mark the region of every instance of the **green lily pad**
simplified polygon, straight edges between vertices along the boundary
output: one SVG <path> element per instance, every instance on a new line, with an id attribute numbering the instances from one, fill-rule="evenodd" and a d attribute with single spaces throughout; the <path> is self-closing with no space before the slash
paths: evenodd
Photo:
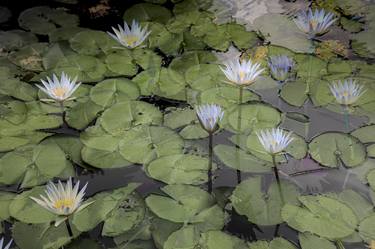
<path id="1" fill-rule="evenodd" d="M 369 125 L 357 129 L 351 133 L 351 135 L 357 138 L 363 143 L 370 143 L 375 142 L 375 125 Z"/>
<path id="2" fill-rule="evenodd" d="M 138 126 L 124 132 L 123 137 L 119 144 L 120 154 L 127 160 L 134 163 L 146 163 L 158 157 L 176 154 L 180 154 L 182 151 L 183 141 L 181 137 L 174 132 L 168 128 L 164 127 L 152 126 Z"/>
<path id="3" fill-rule="evenodd" d="M 5 192 L 1 191 L 0 194 L 0 220 L 8 220 L 10 217 L 10 213 L 9 206 L 16 196 L 16 194 L 8 192 Z"/>
<path id="4" fill-rule="evenodd" d="M 82 103 L 79 103 L 72 108 L 69 109 L 66 114 L 66 120 L 69 126 L 80 130 L 80 129 L 84 129 L 86 127 L 97 117 L 99 112 L 103 110 L 103 107 L 97 104 L 90 100 L 87 101 Z"/>
<path id="5" fill-rule="evenodd" d="M 131 55 L 129 51 L 125 50 L 117 50 L 113 52 L 108 54 L 105 58 L 105 62 L 108 69 L 112 75 L 127 76 L 133 76 L 138 72 L 138 68 L 136 64 L 135 64 Z"/>
<path id="6" fill-rule="evenodd" d="M 100 31 L 92 30 L 85 30 L 75 34 L 73 37 L 72 36 L 69 40 L 70 45 L 73 50 L 80 54 L 85 55 L 90 55 L 95 56 L 103 53 L 107 53 L 108 51 L 113 50 L 113 47 L 117 45 L 116 41 L 115 41 L 104 32 Z"/>
<path id="7" fill-rule="evenodd" d="M 266 14 L 259 17 L 254 20 L 254 27 L 260 31 L 267 40 L 272 43 L 270 44 L 285 47 L 296 52 L 307 53 L 311 53 L 314 49 L 312 45 L 312 42 L 308 39 L 306 34 L 302 33 L 295 24 L 288 16 L 279 14 Z M 284 27 L 283 29 L 279 29 L 279 27 Z"/>
<path id="8" fill-rule="evenodd" d="M 219 83 L 224 82 L 225 78 L 224 74 L 223 74 L 218 65 L 214 64 L 199 64 L 193 66 L 189 68 L 185 72 L 185 77 L 186 81 L 192 89 L 196 90 L 201 91 L 212 88 L 219 85 L 224 85 Z"/>
<path id="9" fill-rule="evenodd" d="M 249 244 L 249 249 L 297 249 L 295 248 L 297 247 L 287 240 L 280 237 L 278 237 L 269 242 L 260 240 Z"/>
<path id="10" fill-rule="evenodd" d="M 79 19 L 77 15 L 67 13 L 63 8 L 53 9 L 47 6 L 39 6 L 24 10 L 20 15 L 18 19 L 19 26 L 24 29 L 29 30 L 33 33 L 42 35 L 46 35 L 51 32 L 55 30 L 57 27 L 61 27 L 78 26 L 79 22 Z"/>
<path id="11" fill-rule="evenodd" d="M 111 151 L 94 149 L 89 147 L 83 147 L 81 153 L 83 161 L 94 167 L 99 168 L 105 169 L 112 168 L 119 168 L 126 167 L 131 165 L 133 164 L 122 157 L 118 150 Z"/>
<path id="12" fill-rule="evenodd" d="M 222 144 L 218 144 L 220 145 L 215 146 L 214 151 L 216 155 L 219 159 L 221 161 L 227 166 L 234 169 L 239 170 L 243 172 L 260 173 L 265 173 L 271 171 L 273 165 L 269 162 L 260 159 L 251 154 L 248 153 L 236 147 Z"/>
<path id="13" fill-rule="evenodd" d="M 182 74 L 178 73 L 178 72 L 171 69 L 162 68 L 160 72 L 158 84 L 159 89 L 162 94 L 166 96 L 172 96 L 185 91 L 185 80 Z"/>
<path id="14" fill-rule="evenodd" d="M 360 236 L 367 242 L 370 243 L 370 242 L 375 240 L 375 229 L 374 225 L 375 219 L 375 214 L 372 214 L 360 222 L 358 229 L 359 231 Z"/>
<path id="15" fill-rule="evenodd" d="M 199 185 L 207 182 L 208 159 L 193 155 L 187 155 L 181 154 L 179 155 L 173 155 L 161 157 L 153 161 L 148 164 L 146 169 L 148 174 L 153 178 L 157 180 L 162 181 L 168 184 L 186 184 Z M 215 164 L 212 168 L 215 169 Z"/>
<path id="16" fill-rule="evenodd" d="M 55 144 L 45 145 L 47 144 L 40 144 L 36 146 L 29 145 L 18 148 L 11 152 L 6 153 L 3 157 L 0 158 L 0 182 L 4 184 L 11 184 L 22 183 L 21 187 L 29 187 L 43 183 L 52 178 L 57 177 L 72 166 L 65 156 L 65 153 Z"/>
<path id="17" fill-rule="evenodd" d="M 308 98 L 308 85 L 303 81 L 295 81 L 297 82 L 293 82 L 285 84 L 283 86 L 280 93 L 280 97 L 289 104 L 295 106 L 299 106 L 297 107 L 303 106 L 306 101 Z"/>
<path id="18" fill-rule="evenodd" d="M 211 229 L 221 229 L 224 224 L 224 212 L 215 203 L 213 197 L 203 190 L 198 187 L 187 185 L 177 184 L 179 185 L 168 185 L 162 188 L 162 191 L 171 197 L 153 194 L 146 198 L 146 203 L 153 213 L 155 213 L 158 217 L 178 223 L 188 223 L 200 225 L 204 230 Z"/>
<path id="19" fill-rule="evenodd" d="M 257 129 L 270 128 L 276 127 L 281 121 L 280 112 L 274 108 L 265 104 L 255 103 L 257 104 L 243 104 L 239 106 L 235 106 L 227 110 L 223 120 L 223 124 L 224 128 L 238 132 L 244 133 L 248 133 Z M 241 115 L 240 119 L 241 125 L 241 129 L 242 130 L 238 131 L 238 124 L 239 108 L 241 108 Z"/>
<path id="20" fill-rule="evenodd" d="M 161 23 L 166 23 L 171 17 L 171 12 L 166 8 L 158 5 L 147 3 L 140 3 L 132 6 L 125 11 L 123 18 L 124 18 L 126 22 L 130 24 L 132 20 L 143 21 L 153 21 Z"/>
<path id="21" fill-rule="evenodd" d="M 72 26 L 70 27 L 60 27 L 56 29 L 48 34 L 49 40 L 52 44 L 52 42 L 64 41 L 68 41 L 73 37 L 80 32 L 85 31 L 89 30 L 88 29 L 81 27 Z"/>
<path id="22" fill-rule="evenodd" d="M 253 177 L 240 183 L 233 192 L 230 198 L 233 206 L 238 213 L 247 217 L 249 221 L 258 225 L 274 225 L 282 223 L 281 210 L 284 205 L 296 205 L 298 201 L 299 192 L 296 186 L 287 182 L 282 181 L 280 186 L 282 195 L 281 197 L 277 182 L 273 182 L 266 192 L 263 192 L 262 187 L 262 177 Z"/>
<path id="23" fill-rule="evenodd" d="M 365 161 L 366 157 L 366 150 L 364 145 L 356 138 L 350 135 L 342 133 L 334 132 L 327 132 L 316 137 L 310 142 L 309 147 L 309 152 L 313 159 L 317 161 L 324 166 L 331 167 L 338 167 L 341 160 L 346 167 L 354 167 L 360 165 Z"/>
<path id="24" fill-rule="evenodd" d="M 332 198 L 321 196 L 301 196 L 299 199 L 303 206 L 288 204 L 285 205 L 282 210 L 282 217 L 284 221 L 288 223 L 289 226 L 301 232 L 309 232 L 328 239 L 337 240 L 351 235 L 355 230 L 358 224 L 357 218 L 352 209 L 343 203 Z"/>
<path id="25" fill-rule="evenodd" d="M 225 108 L 226 108 L 239 103 L 239 88 L 231 86 L 219 86 L 202 91 L 199 96 L 200 103 L 215 103 Z M 243 95 L 243 99 L 242 103 L 244 103 L 255 100 L 259 100 L 259 96 L 254 93 L 250 91 L 244 90 Z"/>
<path id="26" fill-rule="evenodd" d="M 7 31 L 0 31 L 0 47 L 2 48 L 3 52 L 7 52 L 15 50 L 23 47 L 30 44 L 38 42 L 38 41 L 37 37 L 33 34 L 29 32 L 26 32 L 22 30 L 11 30 Z"/>
<path id="27" fill-rule="evenodd" d="M 297 65 L 296 71 L 297 69 L 297 76 L 306 79 L 310 84 L 314 84 L 314 80 L 322 76 L 327 74 L 327 62 L 319 58 L 312 55 L 300 54 L 296 54 L 294 57 Z"/>
<path id="28" fill-rule="evenodd" d="M 127 130 L 135 126 L 142 125 L 161 125 L 163 117 L 162 113 L 158 109 L 158 108 L 148 103 L 140 101 L 128 101 L 115 104 L 103 112 L 103 113 L 99 121 L 101 125 L 104 129 L 107 132 L 115 135 Z"/>
<path id="29" fill-rule="evenodd" d="M 22 48 L 18 51 L 11 53 L 8 57 L 10 61 L 18 66 L 19 66 L 26 70 L 35 71 L 42 71 L 44 70 L 43 66 L 42 61 L 43 54 L 47 52 L 48 48 L 48 43 L 33 43 L 35 44 L 28 45 Z"/>
<path id="30" fill-rule="evenodd" d="M 127 186 L 107 192 L 103 192 L 99 193 L 92 197 L 87 199 L 86 202 L 94 202 L 87 207 L 79 212 L 74 214 L 72 219 L 72 223 L 78 230 L 82 232 L 89 231 L 94 228 L 100 223 L 108 219 L 111 219 L 113 212 L 128 199 L 130 194 L 140 185 L 136 183 L 131 183 Z"/>
<path id="31" fill-rule="evenodd" d="M 332 249 L 336 249 L 336 248 L 335 244 L 328 240 L 324 238 L 314 235 L 310 233 L 300 233 L 299 236 L 299 241 L 301 245 L 302 249 L 314 249 L 318 247 L 319 248 Z"/>
<path id="32" fill-rule="evenodd" d="M 56 219 L 56 215 L 42 207 L 29 197 L 34 197 L 39 198 L 40 194 L 44 195 L 45 186 L 41 186 L 39 187 L 35 187 L 32 189 L 24 192 L 16 196 L 9 206 L 9 214 L 14 218 L 22 222 L 35 224 L 42 223 L 47 223 Z"/>
<path id="33" fill-rule="evenodd" d="M 182 34 L 177 34 L 169 32 L 162 24 L 156 23 L 150 23 L 149 28 L 151 32 L 151 33 L 148 39 L 150 48 L 158 48 L 164 53 L 168 55 L 177 55 L 179 52 L 183 41 L 183 37 Z"/>
<path id="34" fill-rule="evenodd" d="M 150 95 L 156 90 L 159 79 L 160 73 L 160 69 L 154 68 L 152 68 L 141 72 L 135 76 L 132 80 L 135 84 L 136 83 L 140 91 L 141 95 Z"/>
<path id="35" fill-rule="evenodd" d="M 163 62 L 162 61 L 162 57 L 153 51 L 148 49 L 143 49 L 137 48 L 133 50 L 132 51 L 132 56 L 135 61 L 142 69 L 146 70 L 152 68 L 160 68 Z"/>
<path id="36" fill-rule="evenodd" d="M 169 67 L 183 74 L 186 70 L 186 68 L 190 69 L 192 66 L 206 64 L 216 62 L 217 60 L 216 56 L 215 56 L 212 52 L 203 50 L 201 51 L 189 51 L 175 57 L 171 62 Z M 186 73 L 185 78 L 190 77 L 190 75 Z M 197 68 L 195 68 L 191 70 L 193 71 L 193 72 L 197 70 Z M 212 69 L 213 73 L 216 69 Z M 216 73 L 212 74 L 216 76 Z"/>
<path id="37" fill-rule="evenodd" d="M 20 249 L 45 249 L 60 248 L 68 244 L 71 240 L 65 225 L 61 225 L 57 227 L 52 226 L 48 223 L 40 224 L 29 224 L 18 222 L 16 222 L 13 227 L 12 232 L 12 236 L 15 242 Z M 76 233 L 73 225 L 72 229 Z M 74 235 L 77 236 L 77 234 Z"/>
<path id="38" fill-rule="evenodd" d="M 114 79 L 107 79 L 96 84 L 90 91 L 90 98 L 94 103 L 103 107 L 108 107 L 115 103 L 124 101 L 129 100 L 136 100 L 140 93 L 137 86 L 131 81 L 125 78 L 118 78 Z"/>

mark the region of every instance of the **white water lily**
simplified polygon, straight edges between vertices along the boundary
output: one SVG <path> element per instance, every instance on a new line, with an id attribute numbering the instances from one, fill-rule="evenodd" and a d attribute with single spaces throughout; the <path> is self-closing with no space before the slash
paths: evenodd
<path id="1" fill-rule="evenodd" d="M 328 28 L 338 19 L 334 18 L 334 14 L 330 12 L 325 12 L 325 10 L 323 9 L 315 9 L 314 12 L 311 8 L 306 11 L 300 11 L 297 15 L 297 16 L 294 20 L 299 29 L 308 34 L 310 39 L 320 35 L 322 35 L 328 32 Z"/>
<path id="2" fill-rule="evenodd" d="M 358 84 L 355 80 L 351 79 L 348 79 L 343 81 L 338 81 L 337 83 L 333 83 L 329 86 L 331 92 L 339 104 L 348 106 L 353 104 L 360 98 L 362 94 L 366 91 L 362 85 Z"/>
<path id="3" fill-rule="evenodd" d="M 231 83 L 236 85 L 245 86 L 249 85 L 255 82 L 256 78 L 262 73 L 264 69 L 260 68 L 261 65 L 259 63 L 255 63 L 250 60 L 244 60 L 242 61 L 239 57 L 224 63 L 225 67 L 225 68 L 220 67 L 221 71 L 222 70 L 229 81 Z"/>
<path id="4" fill-rule="evenodd" d="M 119 24 L 117 29 L 113 27 L 112 28 L 115 34 L 108 32 L 107 33 L 114 39 L 124 46 L 128 48 L 134 48 L 142 44 L 147 37 L 148 37 L 151 32 L 147 30 L 147 27 L 143 28 L 140 25 L 137 21 L 133 20 L 131 25 L 130 28 L 126 22 L 124 22 L 124 27 L 121 27 Z"/>
<path id="5" fill-rule="evenodd" d="M 55 100 L 55 101 L 62 102 L 70 98 L 73 93 L 77 90 L 81 83 L 76 83 L 77 79 L 77 77 L 75 77 L 72 81 L 71 79 L 68 75 L 63 72 L 62 73 L 60 79 L 54 74 L 53 73 L 52 81 L 48 76 L 47 78 L 47 82 L 43 80 L 41 80 L 43 86 L 39 85 L 35 85 L 44 92 L 51 98 Z"/>
<path id="6" fill-rule="evenodd" d="M 4 239 L 3 237 L 0 241 L 0 249 L 9 249 L 13 241 L 14 240 L 10 240 L 7 245 L 6 244 L 4 248 L 3 245 L 4 247 Z"/>
<path id="7" fill-rule="evenodd" d="M 92 203 L 87 203 L 84 205 L 82 205 L 83 199 L 87 185 L 87 182 L 82 189 L 78 193 L 79 187 L 79 181 L 73 186 L 71 177 L 64 186 L 60 180 L 56 186 L 53 182 L 49 182 L 46 187 L 45 193 L 47 197 L 40 195 L 41 199 L 29 197 L 41 206 L 53 213 L 63 216 L 67 216 L 75 212 L 78 212 Z"/>
<path id="8" fill-rule="evenodd" d="M 198 106 L 197 105 L 196 112 L 199 120 L 202 126 L 207 132 L 211 133 L 215 132 L 218 128 L 218 124 L 224 116 L 224 113 L 222 109 L 219 105 L 213 104 L 207 104 Z"/>
<path id="9" fill-rule="evenodd" d="M 285 149 L 290 143 L 295 138 L 291 137 L 293 132 L 287 132 L 279 128 L 273 128 L 271 129 L 265 129 L 260 131 L 256 133 L 259 140 L 262 145 L 267 152 L 272 155 L 278 154 L 285 150 Z"/>
<path id="10" fill-rule="evenodd" d="M 287 56 L 285 55 L 280 55 L 278 56 L 274 56 L 270 57 L 268 64 L 270 69 L 271 76 L 275 79 L 280 82 L 284 82 L 288 77 L 289 76 L 289 72 L 291 71 L 295 64 L 293 60 Z"/>

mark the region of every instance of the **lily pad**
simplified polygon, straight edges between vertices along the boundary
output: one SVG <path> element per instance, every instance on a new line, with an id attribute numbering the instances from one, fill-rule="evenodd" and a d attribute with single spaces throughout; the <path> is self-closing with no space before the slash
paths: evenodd
<path id="1" fill-rule="evenodd" d="M 133 61 L 133 59 L 129 51 L 125 50 L 119 50 L 108 54 L 105 58 L 105 62 L 108 69 L 112 75 L 127 76 L 133 76 L 138 72 L 138 68 L 136 64 Z"/>
<path id="2" fill-rule="evenodd" d="M 339 201 L 325 196 L 319 195 L 321 196 L 303 196 L 299 197 L 299 201 L 304 205 L 302 206 L 287 204 L 282 209 L 282 219 L 287 222 L 289 226 L 301 232 L 309 232 L 328 239 L 337 240 L 351 235 L 355 230 L 358 224 L 357 218 L 351 208 Z"/>
<path id="3" fill-rule="evenodd" d="M 153 161 L 148 164 L 146 169 L 148 174 L 153 178 L 157 180 L 162 181 L 168 184 L 186 184 L 199 185 L 207 182 L 208 159 L 193 155 L 187 155 L 181 154 L 179 155 L 175 155 L 160 157 Z"/>
<path id="4" fill-rule="evenodd" d="M 227 109 L 226 114 L 223 120 L 223 126 L 227 129 L 237 132 L 245 133 L 249 133 L 257 129 L 270 128 L 276 127 L 281 121 L 280 112 L 274 108 L 268 105 L 257 103 L 255 104 L 244 104 Z M 241 130 L 238 131 L 238 124 L 239 108 L 241 108 L 241 115 L 240 119 L 241 125 Z"/>
<path id="5" fill-rule="evenodd" d="M 370 143 L 375 142 L 375 125 L 369 125 L 357 129 L 351 133 L 351 135 L 357 138 L 363 143 Z"/>
<path id="6" fill-rule="evenodd" d="M 297 247 L 287 240 L 280 237 L 278 237 L 269 242 L 260 240 L 249 244 L 249 249 L 297 249 L 295 248 Z"/>
<path id="7" fill-rule="evenodd" d="M 0 220 L 8 220 L 10 217 L 10 213 L 9 206 L 16 196 L 16 194 L 8 192 L 5 192 L 1 191 L 0 194 Z"/>
<path id="8" fill-rule="evenodd" d="M 33 34 L 29 32 L 26 32 L 22 30 L 11 30 L 7 31 L 0 31 L 0 48 L 2 48 L 3 52 L 7 52 L 15 50 L 23 47 L 29 44 L 35 43 L 38 41 L 37 37 Z"/>
<path id="9" fill-rule="evenodd" d="M 126 22 L 131 23 L 132 20 L 143 21 L 153 21 L 162 23 L 166 23 L 171 17 L 171 12 L 166 8 L 159 5 L 152 4 L 148 3 L 140 3 L 134 5 L 126 10 L 123 16 Z"/>
<path id="10" fill-rule="evenodd" d="M 370 243 L 370 242 L 375 240 L 375 228 L 373 225 L 375 221 L 375 214 L 372 214 L 360 222 L 358 230 L 360 235 L 366 242 Z"/>
<path id="11" fill-rule="evenodd" d="M 227 166 L 234 169 L 239 170 L 243 172 L 260 173 L 264 173 L 272 171 L 272 165 L 271 163 L 258 158 L 253 155 L 248 153 L 241 149 L 228 145 L 220 144 L 214 147 L 214 151 L 218 158 Z"/>
<path id="12" fill-rule="evenodd" d="M 309 152 L 312 158 L 317 161 L 324 166 L 331 167 L 338 167 L 341 162 L 347 167 L 354 167 L 360 165 L 365 161 L 366 157 L 366 150 L 364 145 L 356 138 L 350 135 L 342 133 L 334 132 L 327 132 L 316 137 L 310 142 L 309 147 Z"/>
<path id="13" fill-rule="evenodd" d="M 302 249 L 314 249 L 318 247 L 318 248 L 331 249 L 336 249 L 336 248 L 335 244 L 328 240 L 324 238 L 314 235 L 310 233 L 300 233 L 299 236 L 299 241 L 301 245 Z"/>
<path id="14" fill-rule="evenodd" d="M 71 48 L 79 54 L 95 56 L 103 53 L 107 53 L 109 51 L 114 49 L 112 48 L 118 44 L 110 37 L 105 32 L 93 30 L 86 30 L 78 33 L 71 37 L 69 41 Z"/>
<path id="15" fill-rule="evenodd" d="M 262 186 L 262 177 L 253 177 L 240 183 L 233 192 L 232 196 L 230 197 L 232 205 L 239 214 L 244 215 L 253 223 L 260 225 L 274 225 L 282 223 L 281 212 L 282 207 L 286 204 L 294 205 L 298 203 L 299 192 L 296 186 L 287 182 L 282 181 L 280 186 L 281 192 L 280 191 L 277 182 L 273 182 L 267 190 L 263 193 Z"/>
<path id="16" fill-rule="evenodd" d="M 164 127 L 152 126 L 138 126 L 124 132 L 123 138 L 119 144 L 120 154 L 127 160 L 134 163 L 146 163 L 158 157 L 176 154 L 180 154 L 182 150 L 183 142 L 182 138 L 174 132 L 168 128 Z"/>
<path id="17" fill-rule="evenodd" d="M 308 98 L 308 90 L 309 92 L 308 86 L 305 81 L 295 81 L 297 82 L 293 82 L 285 84 L 283 86 L 280 93 L 280 97 L 289 104 L 295 106 L 299 106 L 297 107 L 303 106 L 306 101 Z"/>
<path id="18" fill-rule="evenodd" d="M 104 130 L 112 134 L 118 134 L 135 126 L 144 125 L 161 125 L 163 116 L 162 115 L 158 108 L 148 103 L 140 101 L 127 101 L 115 104 L 111 107 L 104 111 L 99 121 Z"/>
<path id="19" fill-rule="evenodd" d="M 154 213 L 161 218 L 178 223 L 183 223 L 200 224 L 204 230 L 211 229 L 221 229 L 224 224 L 224 212 L 215 203 L 213 197 L 203 190 L 198 187 L 187 185 L 177 184 L 179 185 L 168 185 L 162 188 L 162 191 L 171 197 L 152 194 L 146 198 L 146 203 L 153 213 Z"/>
<path id="20" fill-rule="evenodd" d="M 254 20 L 254 27 L 262 33 L 264 37 L 274 45 L 285 47 L 296 52 L 305 53 L 311 53 L 314 49 L 312 45 L 312 42 L 308 39 L 306 34 L 302 33 L 297 27 L 293 21 L 285 15 L 277 14 L 266 14 L 259 17 Z M 282 29 L 278 28 L 280 27 L 285 27 Z"/>
<path id="21" fill-rule="evenodd" d="M 47 6 L 39 6 L 24 10 L 20 15 L 18 19 L 19 24 L 23 29 L 29 30 L 33 33 L 42 35 L 46 35 L 51 32 L 55 30 L 57 27 L 61 27 L 78 26 L 79 22 L 79 19 L 77 15 L 67 13 L 63 8 L 53 9 Z"/>

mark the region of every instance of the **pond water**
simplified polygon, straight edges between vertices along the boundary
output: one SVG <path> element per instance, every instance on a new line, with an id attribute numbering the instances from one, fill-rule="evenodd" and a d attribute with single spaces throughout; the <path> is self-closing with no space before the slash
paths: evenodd
<path id="1" fill-rule="evenodd" d="M 75 0 L 33 1 L 18 5 L 6 0 L 0 4 L 0 219 L 5 241 L 14 240 L 11 248 L 30 249 L 48 248 L 179 249 L 192 248 L 218 249 L 245 248 L 251 249 L 374 248 L 375 243 L 375 49 L 373 42 L 375 26 L 375 3 L 367 0 L 350 1 L 218 0 L 79 1 Z M 49 210 L 29 197 L 43 196 L 48 182 L 66 182 L 72 176 L 75 182 L 88 183 L 83 203 L 89 205 L 65 215 L 55 214 L 56 210 L 67 212 L 72 204 L 71 195 L 51 204 Z M 59 79 L 63 72 L 82 83 L 72 95 L 59 102 L 55 100 L 65 88 L 40 90 L 37 86 L 55 73 Z M 285 134 L 291 134 L 293 140 L 274 155 L 263 146 L 258 132 L 280 127 Z M 218 104 L 224 114 L 210 131 L 202 117 L 196 114 L 200 105 Z M 123 24 L 124 20 L 130 25 L 134 19 L 145 29 L 145 40 L 138 32 L 117 37 L 111 28 Z M 246 83 L 244 79 L 257 72 L 243 65 L 246 61 L 265 70 Z M 289 63 L 284 57 L 277 70 L 284 70 L 285 78 L 270 69 L 279 56 L 288 56 Z M 233 59 L 243 67 L 233 69 L 237 80 L 222 72 L 231 69 Z M 341 99 L 333 96 L 343 81 Z M 274 146 L 281 141 L 275 138 L 268 143 Z M 319 13 L 315 9 L 324 9 L 325 20 Z M 209 188 L 212 171 L 212 194 Z M 57 226 L 57 221 L 67 218 Z"/>

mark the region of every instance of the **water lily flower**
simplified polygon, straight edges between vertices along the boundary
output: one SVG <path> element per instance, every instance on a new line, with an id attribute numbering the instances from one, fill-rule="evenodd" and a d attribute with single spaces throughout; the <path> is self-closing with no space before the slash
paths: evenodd
<path id="1" fill-rule="evenodd" d="M 270 69 L 271 75 L 274 79 L 280 82 L 284 82 L 288 77 L 289 76 L 289 72 L 291 71 L 295 64 L 293 60 L 287 56 L 285 55 L 280 55 L 278 56 L 274 56 L 270 57 L 268 64 Z"/>
<path id="2" fill-rule="evenodd" d="M 3 248 L 4 244 L 3 246 L 4 242 L 4 238 L 3 237 L 0 241 L 0 249 L 9 249 L 13 241 L 14 240 L 10 240 L 6 246 L 4 247 Z"/>
<path id="3" fill-rule="evenodd" d="M 87 182 L 82 189 L 78 193 L 79 187 L 79 181 L 73 186 L 71 177 L 64 186 L 60 180 L 56 186 L 53 182 L 49 182 L 46 187 L 45 193 L 47 197 L 40 195 L 41 199 L 30 197 L 33 200 L 38 204 L 51 212 L 61 216 L 68 216 L 85 208 L 91 203 L 82 204 L 83 199 L 87 185 Z"/>
<path id="4" fill-rule="evenodd" d="M 269 154 L 274 155 L 278 154 L 285 150 L 286 147 L 292 142 L 294 138 L 292 137 L 291 137 L 293 132 L 287 132 L 279 128 L 274 128 L 270 129 L 266 129 L 256 133 L 257 136 L 260 142 L 264 148 Z"/>
<path id="5" fill-rule="evenodd" d="M 148 37 L 151 32 L 147 30 L 147 27 L 143 28 L 140 25 L 137 21 L 133 20 L 131 25 L 130 28 L 126 22 L 124 22 L 124 27 L 121 27 L 119 24 L 117 29 L 113 27 L 112 28 L 115 34 L 108 32 L 107 33 L 114 39 L 124 46 L 131 49 L 136 47 L 143 43 L 146 38 Z"/>
<path id="6" fill-rule="evenodd" d="M 48 76 L 47 78 L 47 82 L 43 80 L 41 80 L 43 86 L 37 84 L 36 86 L 41 90 L 44 92 L 51 98 L 58 102 L 62 102 L 69 99 L 73 93 L 77 90 L 81 83 L 76 83 L 77 79 L 77 77 L 75 77 L 72 81 L 69 76 L 63 72 L 62 73 L 60 79 L 54 74 L 53 73 L 53 77 L 52 81 Z"/>
<path id="7" fill-rule="evenodd" d="M 347 106 L 354 104 L 361 96 L 366 90 L 363 86 L 358 84 L 355 80 L 351 79 L 348 79 L 343 81 L 338 81 L 337 83 L 333 83 L 329 86 L 331 92 L 339 104 Z"/>
<path id="8" fill-rule="evenodd" d="M 206 105 L 201 105 L 196 108 L 196 112 L 199 120 L 202 126 L 207 132 L 211 134 L 217 130 L 219 121 L 223 118 L 224 113 L 222 109 L 219 105 L 213 104 L 204 104 Z"/>
<path id="9" fill-rule="evenodd" d="M 223 71 L 230 83 L 241 86 L 247 86 L 255 82 L 256 78 L 262 73 L 264 69 L 261 69 L 259 63 L 255 63 L 250 60 L 242 60 L 238 57 L 225 63 L 224 62 L 225 68 L 219 67 Z"/>
<path id="10" fill-rule="evenodd" d="M 299 29 L 308 34 L 310 39 L 311 39 L 317 36 L 322 35 L 328 32 L 328 28 L 338 19 L 334 18 L 334 14 L 330 12 L 325 12 L 325 10 L 323 9 L 315 9 L 314 12 L 311 8 L 306 11 L 300 11 L 297 15 L 297 16 L 294 20 Z"/>

